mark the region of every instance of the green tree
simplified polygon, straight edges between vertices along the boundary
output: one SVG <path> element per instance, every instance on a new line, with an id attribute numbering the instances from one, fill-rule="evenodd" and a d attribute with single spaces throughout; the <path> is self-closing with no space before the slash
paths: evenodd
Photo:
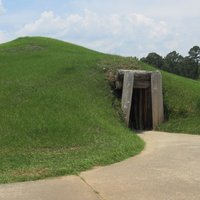
<path id="1" fill-rule="evenodd" d="M 185 57 L 184 60 L 181 65 L 181 70 L 179 75 L 181 75 L 189 78 L 196 79 L 199 77 L 198 70 L 198 66 L 196 62 L 188 56 L 189 57 Z"/>
<path id="2" fill-rule="evenodd" d="M 152 65 L 157 68 L 179 75 L 194 79 L 198 79 L 200 75 L 200 48 L 199 46 L 195 46 L 191 48 L 188 53 L 189 55 L 185 57 L 184 57 L 175 51 L 173 51 L 166 55 L 166 57 L 164 58 L 158 54 L 154 52 L 148 54 L 147 57 L 141 58 L 141 62 L 142 61 L 148 64 Z"/>
<path id="3" fill-rule="evenodd" d="M 200 47 L 199 46 L 196 46 L 192 47 L 189 51 L 189 58 L 191 59 L 198 64 L 199 64 L 200 60 Z"/>
<path id="4" fill-rule="evenodd" d="M 184 58 L 180 54 L 175 51 L 170 52 L 169 55 L 168 53 L 164 59 L 164 67 L 163 69 L 169 72 L 173 73 L 180 74 L 180 67 L 182 63 Z"/>
<path id="5" fill-rule="evenodd" d="M 193 62 L 193 67 L 195 68 L 197 76 L 196 74 L 196 78 L 199 78 L 200 72 L 199 67 L 200 69 L 200 48 L 199 46 L 195 46 L 190 49 L 188 54 L 190 55 L 188 56 L 191 61 L 192 64 Z"/>
<path id="6" fill-rule="evenodd" d="M 142 61 L 154 66 L 155 67 L 161 69 L 163 68 L 164 62 L 162 56 L 161 56 L 154 52 L 150 53 L 149 53 L 146 58 L 143 58 L 141 59 Z"/>

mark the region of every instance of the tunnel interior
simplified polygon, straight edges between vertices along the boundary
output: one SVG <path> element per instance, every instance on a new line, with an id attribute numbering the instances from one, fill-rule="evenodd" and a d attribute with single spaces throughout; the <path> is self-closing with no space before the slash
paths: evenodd
<path id="1" fill-rule="evenodd" d="M 141 88 L 139 87 L 133 88 L 132 102 L 131 106 L 129 122 L 129 127 L 136 130 L 152 130 L 153 125 L 152 124 L 152 105 L 151 88 L 149 84 L 149 87 Z"/>

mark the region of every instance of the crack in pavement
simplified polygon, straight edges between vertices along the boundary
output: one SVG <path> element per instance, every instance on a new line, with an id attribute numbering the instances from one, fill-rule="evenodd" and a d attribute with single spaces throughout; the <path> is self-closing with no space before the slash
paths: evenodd
<path id="1" fill-rule="evenodd" d="M 101 196 L 100 192 L 98 192 L 95 188 L 91 187 L 93 186 L 91 185 L 80 175 L 77 176 L 81 179 L 81 181 L 87 185 L 95 194 L 96 195 L 97 195 L 100 200 L 107 200 Z"/>

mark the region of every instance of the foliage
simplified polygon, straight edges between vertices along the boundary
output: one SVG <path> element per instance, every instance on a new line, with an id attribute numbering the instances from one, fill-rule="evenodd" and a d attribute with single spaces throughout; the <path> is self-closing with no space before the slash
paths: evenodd
<path id="1" fill-rule="evenodd" d="M 175 51 L 172 51 L 174 52 L 170 52 L 169 55 L 168 53 L 164 59 L 165 65 L 164 63 L 163 69 L 167 70 L 165 71 L 170 71 L 170 69 L 172 73 L 175 73 L 179 71 L 181 65 L 182 65 L 184 58 Z"/>
<path id="2" fill-rule="evenodd" d="M 195 46 L 189 50 L 188 55 L 189 56 L 184 57 L 175 51 L 173 51 L 168 54 L 163 58 L 159 55 L 155 53 L 152 53 L 148 54 L 146 58 L 143 58 L 140 60 L 155 67 L 159 69 L 165 70 L 165 71 L 179 75 L 194 79 L 198 79 L 200 75 L 200 69 L 199 71 L 200 65 L 200 47 L 196 46 Z"/>
<path id="3" fill-rule="evenodd" d="M 199 63 L 200 61 L 200 47 L 198 46 L 194 46 L 194 47 L 190 49 L 189 54 L 189 58 L 193 60 L 194 60 L 195 63 Z"/>
<path id="4" fill-rule="evenodd" d="M 155 66 L 160 69 L 163 67 L 164 63 L 163 58 L 159 55 L 158 54 L 153 52 L 154 53 L 149 53 L 146 58 L 142 58 L 141 60 L 146 63 L 151 65 Z"/>

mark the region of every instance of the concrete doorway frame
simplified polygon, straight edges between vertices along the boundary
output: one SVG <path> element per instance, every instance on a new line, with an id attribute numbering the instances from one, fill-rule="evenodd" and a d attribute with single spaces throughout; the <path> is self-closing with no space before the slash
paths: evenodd
<path id="1" fill-rule="evenodd" d="M 130 118 L 130 114 L 132 102 L 133 90 L 135 88 L 145 88 L 150 87 L 151 89 L 152 115 L 152 128 L 154 129 L 160 124 L 164 121 L 164 113 L 163 102 L 162 81 L 162 76 L 160 72 L 158 71 L 153 72 L 153 71 L 130 70 L 118 70 L 117 74 L 116 83 L 116 88 L 118 89 L 122 88 L 122 102 L 121 106 L 127 126 L 129 126 Z"/>

